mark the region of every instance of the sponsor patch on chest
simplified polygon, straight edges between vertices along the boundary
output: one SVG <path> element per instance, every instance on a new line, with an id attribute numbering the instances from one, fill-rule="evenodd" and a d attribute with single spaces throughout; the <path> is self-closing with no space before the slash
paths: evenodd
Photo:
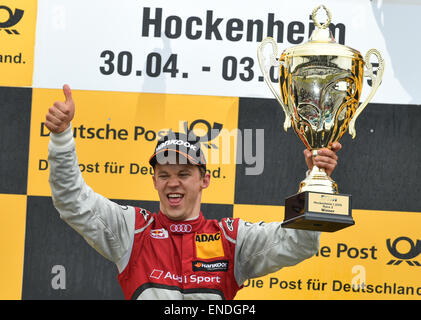
<path id="1" fill-rule="evenodd" d="M 223 271 L 227 271 L 228 269 L 229 264 L 228 260 L 221 260 L 209 262 L 199 261 L 200 260 L 196 261 L 192 261 L 192 267 L 193 271 L 203 271 L 210 272 Z"/>
<path id="2" fill-rule="evenodd" d="M 224 257 L 225 255 L 224 251 L 220 232 L 210 234 L 208 233 L 195 234 L 196 257 L 199 259 L 210 259 L 220 257 Z"/>
<path id="3" fill-rule="evenodd" d="M 168 238 L 168 231 L 163 228 L 159 229 L 152 229 L 150 233 L 150 235 L 152 238 L 159 239 L 164 239 Z"/>

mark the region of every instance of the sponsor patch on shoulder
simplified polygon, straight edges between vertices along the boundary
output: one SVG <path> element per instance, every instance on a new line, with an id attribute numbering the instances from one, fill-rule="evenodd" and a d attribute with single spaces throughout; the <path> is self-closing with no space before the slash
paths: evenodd
<path id="1" fill-rule="evenodd" d="M 210 272 L 223 271 L 227 271 L 229 263 L 228 260 L 221 260 L 209 262 L 206 262 L 198 260 L 199 261 L 193 261 L 192 263 L 192 267 L 193 271 L 203 271 Z"/>

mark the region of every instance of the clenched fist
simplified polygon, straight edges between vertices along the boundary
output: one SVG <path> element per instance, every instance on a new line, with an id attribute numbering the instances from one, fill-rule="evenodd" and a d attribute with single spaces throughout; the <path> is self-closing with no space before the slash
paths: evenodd
<path id="1" fill-rule="evenodd" d="M 338 157 L 336 154 L 340 149 L 341 151 L 342 145 L 338 142 L 334 142 L 331 147 L 331 149 L 325 148 L 319 149 L 315 158 L 312 153 L 312 152 L 306 149 L 304 150 L 304 154 L 307 165 L 310 171 L 312 169 L 315 164 L 319 168 L 325 169 L 326 173 L 330 176 L 333 171 L 336 167 L 338 162 Z"/>
<path id="2" fill-rule="evenodd" d="M 74 116 L 75 110 L 75 105 L 72 96 L 70 87 L 66 83 L 63 87 L 63 91 L 65 98 L 65 102 L 56 101 L 53 106 L 49 108 L 46 118 L 45 125 L 51 132 L 56 133 L 60 133 L 66 130 L 69 126 Z"/>

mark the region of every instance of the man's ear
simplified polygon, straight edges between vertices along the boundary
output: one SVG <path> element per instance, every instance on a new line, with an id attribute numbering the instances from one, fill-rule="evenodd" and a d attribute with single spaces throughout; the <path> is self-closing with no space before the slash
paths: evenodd
<path id="1" fill-rule="evenodd" d="M 153 182 L 155 190 L 156 188 L 157 190 L 156 181 L 155 172 L 154 175 L 152 175 Z"/>
<path id="2" fill-rule="evenodd" d="M 201 185 L 202 189 L 203 189 L 207 188 L 210 184 L 210 175 L 207 171 L 202 179 L 202 187 Z"/>

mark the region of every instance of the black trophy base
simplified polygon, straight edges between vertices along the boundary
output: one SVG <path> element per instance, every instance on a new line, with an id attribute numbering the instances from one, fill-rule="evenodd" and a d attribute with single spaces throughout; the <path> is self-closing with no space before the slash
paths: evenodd
<path id="1" fill-rule="evenodd" d="M 285 218 L 282 223 L 282 227 L 287 228 L 329 232 L 334 232 L 347 227 L 354 225 L 355 223 L 352 217 L 351 202 L 351 195 L 335 194 L 329 194 L 309 191 L 305 191 L 289 197 L 285 200 Z"/>

